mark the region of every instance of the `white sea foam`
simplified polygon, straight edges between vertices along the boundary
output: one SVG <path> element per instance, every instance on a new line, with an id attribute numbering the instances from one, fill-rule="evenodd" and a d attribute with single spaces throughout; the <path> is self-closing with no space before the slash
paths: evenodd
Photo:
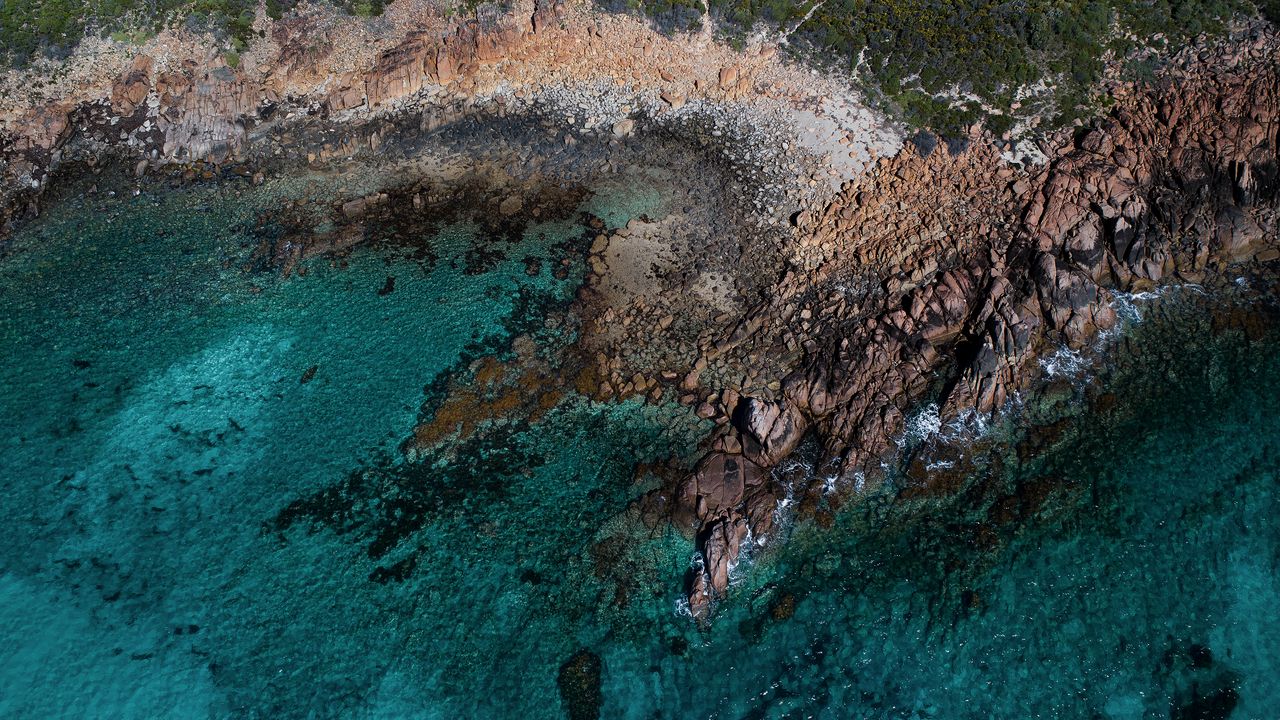
<path id="1" fill-rule="evenodd" d="M 795 500 L 795 484 L 791 482 L 778 483 L 784 493 L 778 500 L 773 512 L 774 525 L 781 529 L 789 528 L 792 520 L 790 509 Z M 774 468 L 774 479 L 784 476 L 790 476 L 798 474 L 807 479 L 816 477 L 816 470 L 812 464 L 804 460 L 792 456 L 785 459 Z"/>
<path id="2" fill-rule="evenodd" d="M 1089 378 L 1087 371 L 1099 355 L 1105 353 L 1114 341 L 1124 334 L 1126 329 L 1144 321 L 1145 305 L 1173 293 L 1189 291 L 1204 295 L 1208 294 L 1201 285 L 1194 283 L 1167 284 L 1153 290 L 1132 293 L 1113 292 L 1110 306 L 1116 313 L 1118 321 L 1110 328 L 1099 333 L 1092 343 L 1082 351 L 1065 346 L 1061 347 L 1050 356 L 1038 359 L 1045 376 L 1052 378 L 1073 378 L 1079 383 L 1087 382 Z"/>
<path id="3" fill-rule="evenodd" d="M 1078 350 L 1063 346 L 1050 356 L 1039 360 L 1040 365 L 1046 376 L 1053 378 L 1058 377 L 1069 377 L 1078 375 L 1089 364 Z"/>
<path id="4" fill-rule="evenodd" d="M 942 428 L 939 406 L 935 403 L 929 403 L 906 420 L 903 433 L 893 441 L 900 450 L 916 445 L 938 435 Z"/>
<path id="5" fill-rule="evenodd" d="M 988 414 L 979 411 L 975 408 L 970 407 L 962 410 L 947 423 L 942 434 L 943 438 L 949 442 L 976 439 L 986 435 L 992 428 Z"/>
<path id="6" fill-rule="evenodd" d="M 1153 290 L 1133 293 L 1117 292 L 1113 293 L 1113 301 L 1110 306 L 1115 310 L 1122 321 L 1130 323 L 1137 323 L 1142 321 L 1142 312 L 1140 304 L 1160 299 L 1169 294 L 1184 291 L 1191 291 L 1203 295 L 1208 294 L 1201 285 L 1194 283 L 1182 283 L 1161 286 Z"/>
<path id="7" fill-rule="evenodd" d="M 693 620 L 693 615 L 689 601 L 687 597 L 679 595 L 674 603 L 674 616 Z"/>

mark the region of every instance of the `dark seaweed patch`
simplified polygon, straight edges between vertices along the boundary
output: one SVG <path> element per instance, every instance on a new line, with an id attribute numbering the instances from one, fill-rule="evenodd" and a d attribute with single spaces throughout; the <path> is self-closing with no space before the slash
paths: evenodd
<path id="1" fill-rule="evenodd" d="M 417 555 L 411 555 L 389 566 L 379 566 L 369 574 L 369 580 L 381 584 L 386 584 L 390 582 L 402 582 L 410 576 L 417 565 Z"/>
<path id="2" fill-rule="evenodd" d="M 507 258 L 506 254 L 501 248 L 489 243 L 479 243 L 468 249 L 464 256 L 465 274 L 472 276 L 484 274 L 490 271 Z"/>
<path id="3" fill-rule="evenodd" d="M 570 720 L 595 720 L 599 718 L 603 702 L 602 689 L 603 664 L 599 656 L 589 650 L 581 649 L 560 667 L 557 682 L 566 713 Z"/>
<path id="4" fill-rule="evenodd" d="M 452 460 L 431 453 L 417 462 L 404 462 L 385 458 L 376 464 L 350 472 L 344 479 L 311 495 L 292 501 L 264 526 L 265 532 L 282 534 L 296 526 L 306 527 L 310 533 L 324 528 L 340 535 L 355 535 L 371 559 L 378 560 L 409 537 L 444 515 L 458 513 L 465 517 L 478 517 L 485 506 L 503 502 L 508 498 L 508 483 L 526 470 L 544 465 L 545 459 L 529 450 L 521 435 L 528 427 L 522 422 L 496 424 L 488 433 L 479 434 L 451 449 Z M 400 563 L 416 558 L 416 551 Z"/>
<path id="5" fill-rule="evenodd" d="M 515 246 L 521 242 L 529 228 L 538 223 L 571 219 L 591 192 L 580 186 L 560 187 L 548 184 L 525 187 L 529 211 L 505 216 L 497 208 L 513 189 L 474 178 L 444 187 L 425 180 L 387 188 L 355 209 L 337 202 L 324 211 L 325 199 L 308 197 L 261 215 L 238 229 L 250 241 L 251 253 L 242 266 L 248 271 L 289 273 L 298 262 L 315 257 L 344 257 L 355 247 L 370 247 L 383 255 L 387 262 L 412 261 L 428 273 L 440 259 L 435 244 L 443 228 L 463 223 L 476 223 L 484 240 L 468 250 L 463 259 L 467 274 L 478 276 L 506 258 L 502 245 Z"/>
<path id="6" fill-rule="evenodd" d="M 305 384 L 311 381 L 315 376 L 318 370 L 318 365 L 312 365 L 305 370 L 300 379 L 300 384 Z"/>
<path id="7" fill-rule="evenodd" d="M 430 449 L 411 462 L 399 457 L 382 456 L 355 470 L 336 482 L 309 495 L 293 500 L 263 525 L 263 533 L 277 534 L 284 543 L 287 531 L 300 526 L 311 532 L 324 530 L 356 538 L 370 558 L 377 561 L 431 523 L 446 516 L 479 517 L 486 506 L 507 501 L 510 482 L 518 482 L 528 470 L 544 465 L 545 459 L 533 451 L 522 436 L 528 429 L 528 423 L 518 419 L 500 419 L 484 430 L 447 449 Z M 512 310 L 501 322 L 502 330 L 467 344 L 451 368 L 439 374 L 424 386 L 424 401 L 418 422 L 428 421 L 447 394 L 452 380 L 467 372 L 472 362 L 483 357 L 508 355 L 513 338 L 543 330 L 549 313 L 566 308 L 573 299 L 558 288 L 540 289 L 521 285 L 512 299 Z M 583 231 L 553 246 L 553 253 L 567 256 L 584 254 L 599 220 L 585 213 L 581 217 Z M 420 547 L 389 567 L 380 567 L 371 573 L 370 580 L 383 583 L 402 580 L 412 572 Z"/>

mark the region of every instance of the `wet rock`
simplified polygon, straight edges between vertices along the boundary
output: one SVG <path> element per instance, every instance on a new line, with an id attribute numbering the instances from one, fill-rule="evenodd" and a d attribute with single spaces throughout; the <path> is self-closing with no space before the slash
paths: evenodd
<path id="1" fill-rule="evenodd" d="M 362 217 L 372 209 L 385 204 L 389 197 L 384 193 L 376 193 L 371 195 L 344 202 L 341 206 L 341 212 L 344 217 L 348 219 L 358 219 Z"/>
<path id="2" fill-rule="evenodd" d="M 518 195 L 512 195 L 503 200 L 499 206 L 499 211 L 503 216 L 508 217 L 512 216 L 520 212 L 523 207 L 523 199 Z"/>
<path id="3" fill-rule="evenodd" d="M 747 522 L 741 517 L 723 517 L 710 524 L 700 538 L 702 565 L 695 573 L 689 598 L 690 610 L 695 619 L 705 621 L 709 618 L 713 603 L 725 593 L 729 585 L 729 575 L 740 554 L 742 545 L 748 534 Z"/>

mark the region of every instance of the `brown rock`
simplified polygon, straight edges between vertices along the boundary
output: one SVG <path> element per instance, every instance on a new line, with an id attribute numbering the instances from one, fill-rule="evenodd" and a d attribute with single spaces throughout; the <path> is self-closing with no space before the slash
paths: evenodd
<path id="1" fill-rule="evenodd" d="M 114 110 L 121 116 L 127 116 L 132 115 L 135 109 L 146 99 L 151 87 L 151 72 L 154 64 L 152 58 L 146 55 L 139 55 L 134 61 L 129 71 L 112 85 L 111 103 Z"/>
<path id="2" fill-rule="evenodd" d="M 505 217 L 510 217 L 520 212 L 523 207 L 523 199 L 518 195 L 511 195 L 503 200 L 499 206 L 499 212 Z"/>
<path id="3" fill-rule="evenodd" d="M 1216 239 L 1221 251 L 1226 258 L 1233 261 L 1246 259 L 1254 254 L 1264 238 L 1264 234 L 1260 226 L 1253 219 L 1237 206 L 1231 205 L 1220 210 L 1216 219 Z"/>
<path id="4" fill-rule="evenodd" d="M 739 78 L 739 69 L 735 66 L 722 67 L 719 73 L 719 85 L 722 90 L 730 90 L 736 86 Z"/>
<path id="5" fill-rule="evenodd" d="M 765 479 L 764 471 L 760 466 L 740 455 L 731 455 L 723 453 L 714 453 L 704 458 L 689 477 L 684 481 L 678 494 L 678 501 L 686 512 L 703 522 L 741 506 L 748 487 L 758 487 Z"/>
<path id="6" fill-rule="evenodd" d="M 733 412 L 733 423 L 751 442 L 745 444 L 744 452 L 760 465 L 772 466 L 789 454 L 799 443 L 808 427 L 808 421 L 798 409 L 785 401 L 771 402 L 752 397 L 740 400 Z"/>

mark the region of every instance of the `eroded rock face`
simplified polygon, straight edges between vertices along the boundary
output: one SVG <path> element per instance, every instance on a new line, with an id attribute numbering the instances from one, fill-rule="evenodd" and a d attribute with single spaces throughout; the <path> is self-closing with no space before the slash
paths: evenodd
<path id="1" fill-rule="evenodd" d="M 162 62 L 141 54 L 99 99 L 55 101 L 29 109 L 0 136 L 1 209 L 6 226 L 13 213 L 25 210 L 19 196 L 36 197 L 61 160 L 60 150 L 76 135 L 99 150 L 113 148 L 153 161 L 153 165 L 169 162 L 228 162 L 242 159 L 251 144 L 251 132 L 274 119 L 282 102 L 299 101 L 308 115 L 321 108 L 327 113 L 390 105 L 422 91 L 457 84 L 486 64 L 497 62 L 517 50 L 538 25 L 545 26 L 560 13 L 561 5 L 553 0 L 532 3 L 532 16 L 513 13 L 483 19 L 472 17 L 440 24 L 436 29 L 411 33 L 399 44 L 381 54 L 370 68 L 324 79 L 322 65 L 335 48 L 309 15 L 286 19 L 272 25 L 272 37 L 280 49 L 274 60 L 255 69 L 229 67 L 219 52 L 210 49 L 208 57 Z M 314 77 L 320 71 L 317 97 L 302 99 L 286 97 L 285 86 L 292 77 Z M 313 156 L 350 154 L 351 148 L 324 147 Z"/>

